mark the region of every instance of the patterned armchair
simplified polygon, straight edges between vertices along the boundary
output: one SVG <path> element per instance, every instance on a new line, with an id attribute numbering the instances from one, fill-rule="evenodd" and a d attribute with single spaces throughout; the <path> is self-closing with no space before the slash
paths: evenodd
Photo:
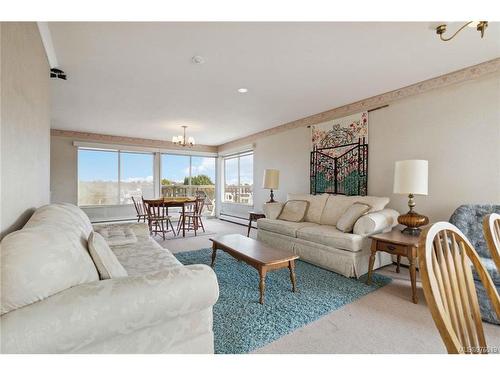
<path id="1" fill-rule="evenodd" d="M 483 264 L 488 271 L 499 293 L 500 293 L 500 273 L 493 260 L 490 252 L 487 246 L 483 231 L 482 225 L 483 217 L 491 213 L 500 213 L 500 205 L 489 205 L 470 204 L 464 205 L 457 208 L 450 218 L 450 222 L 460 229 L 470 241 L 480 256 Z M 476 288 L 478 295 L 482 318 L 485 321 L 496 324 L 500 324 L 500 320 L 496 316 L 492 308 L 488 297 L 480 280 L 478 275 L 474 272 L 474 279 Z"/>

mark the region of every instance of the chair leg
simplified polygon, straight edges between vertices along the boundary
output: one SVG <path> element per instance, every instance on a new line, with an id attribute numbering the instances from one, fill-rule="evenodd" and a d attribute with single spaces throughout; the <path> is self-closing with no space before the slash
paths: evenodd
<path id="1" fill-rule="evenodd" d="M 175 237 L 176 233 L 171 220 L 169 219 L 168 218 L 167 229 L 168 227 L 168 223 L 170 223 L 170 226 L 173 233 L 173 237 L 174 235 Z"/>
<path id="2" fill-rule="evenodd" d="M 182 215 L 180 215 L 179 218 L 177 225 L 177 232 L 181 231 L 180 230 L 182 219 Z"/>
<path id="3" fill-rule="evenodd" d="M 200 215 L 199 221 L 200 219 L 200 224 L 203 231 L 204 233 L 205 231 L 205 230 L 201 216 Z"/>
<path id="4" fill-rule="evenodd" d="M 151 236 L 152 234 L 152 225 L 151 220 L 148 219 L 148 226 L 150 234 Z"/>

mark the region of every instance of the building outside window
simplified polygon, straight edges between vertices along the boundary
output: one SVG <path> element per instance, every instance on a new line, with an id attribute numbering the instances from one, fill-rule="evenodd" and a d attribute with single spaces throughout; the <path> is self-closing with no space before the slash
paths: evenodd
<path id="1" fill-rule="evenodd" d="M 230 156 L 224 158 L 224 184 L 223 201 L 227 203 L 236 203 L 249 205 L 253 205 L 253 152 L 246 152 Z"/>

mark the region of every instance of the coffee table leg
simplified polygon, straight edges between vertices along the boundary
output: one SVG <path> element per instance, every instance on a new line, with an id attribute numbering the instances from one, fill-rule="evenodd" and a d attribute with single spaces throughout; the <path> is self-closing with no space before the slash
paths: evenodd
<path id="1" fill-rule="evenodd" d="M 289 262 L 289 266 L 288 267 L 290 271 L 290 277 L 292 285 L 292 292 L 296 293 L 296 278 L 294 269 L 295 267 L 294 260 L 293 260 Z"/>
<path id="2" fill-rule="evenodd" d="M 260 304 L 264 304 L 265 283 L 265 281 L 267 270 L 263 267 L 259 269 L 259 274 L 260 280 L 259 285 L 260 297 L 259 302 Z"/>
<path id="3" fill-rule="evenodd" d="M 213 243 L 212 250 L 212 254 L 211 267 L 214 267 L 216 256 L 217 247 L 215 243 Z"/>

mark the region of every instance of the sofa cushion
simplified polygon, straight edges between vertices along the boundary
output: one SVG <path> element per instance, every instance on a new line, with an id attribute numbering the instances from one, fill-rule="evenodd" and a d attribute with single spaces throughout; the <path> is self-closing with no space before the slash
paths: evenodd
<path id="1" fill-rule="evenodd" d="M 288 200 L 304 200 L 309 202 L 309 206 L 305 216 L 304 221 L 319 224 L 321 219 L 322 214 L 325 207 L 326 202 L 328 198 L 328 194 L 313 195 L 307 194 L 288 194 Z"/>
<path id="2" fill-rule="evenodd" d="M 384 209 L 389 202 L 389 198 L 384 197 L 364 196 L 355 196 L 333 195 L 333 194 L 328 197 L 320 220 L 320 224 L 325 225 L 330 225 L 335 226 L 341 216 L 353 203 L 358 202 L 367 204 L 372 207 L 369 212 L 375 212 Z"/>
<path id="3" fill-rule="evenodd" d="M 304 200 L 290 200 L 285 203 L 279 216 L 278 217 L 279 220 L 282 220 L 294 222 L 299 222 L 303 221 L 309 205 L 309 202 Z"/>
<path id="4" fill-rule="evenodd" d="M 128 276 L 127 272 L 120 263 L 115 255 L 110 248 L 103 236 L 96 232 L 92 232 L 88 240 L 89 252 L 102 280 Z"/>
<path id="5" fill-rule="evenodd" d="M 74 231 L 71 226 L 64 224 L 59 225 L 39 222 L 35 225 L 32 221 L 33 225 L 7 235 L 2 241 L 1 252 L 1 314 L 41 300 L 68 288 L 85 283 L 99 280 L 98 273 L 86 248 L 87 242 L 82 240 L 78 234 L 79 230 Z"/>
<path id="6" fill-rule="evenodd" d="M 292 237 L 297 237 L 297 230 L 306 227 L 315 226 L 319 226 L 313 223 L 307 222 L 293 222 L 276 219 L 276 220 L 261 218 L 257 222 L 258 229 L 266 230 L 267 231 L 285 235 Z"/>
<path id="7" fill-rule="evenodd" d="M 106 241 L 109 246 L 124 246 L 122 245 L 132 244 L 137 242 L 137 238 L 135 234 L 131 228 L 125 227 L 117 227 L 110 226 L 106 227 L 99 227 L 95 228 L 95 232 L 99 233 Z"/>
<path id="8" fill-rule="evenodd" d="M 363 242 L 365 237 L 350 233 L 344 233 L 332 226 L 324 225 L 318 225 L 311 227 L 304 227 L 297 230 L 297 238 L 343 250 L 355 252 L 362 250 Z"/>
<path id="9" fill-rule="evenodd" d="M 353 231 L 354 225 L 359 218 L 364 214 L 368 212 L 372 208 L 368 205 L 363 203 L 356 202 L 349 207 L 341 216 L 337 222 L 336 227 L 339 230 L 345 233 L 349 233 Z"/>

